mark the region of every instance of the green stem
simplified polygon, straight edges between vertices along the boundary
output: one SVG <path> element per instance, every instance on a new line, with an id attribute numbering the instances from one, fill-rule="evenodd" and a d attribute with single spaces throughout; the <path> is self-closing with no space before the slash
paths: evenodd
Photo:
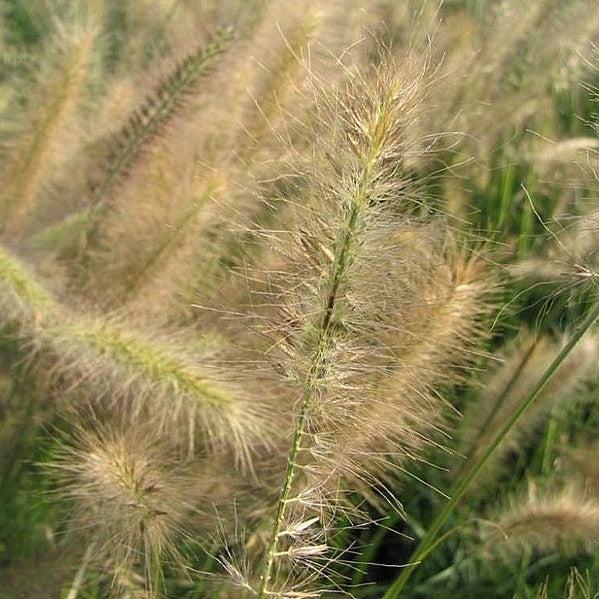
<path id="1" fill-rule="evenodd" d="M 501 392 L 491 410 L 478 430 L 474 438 L 470 442 L 465 454 L 470 456 L 471 460 L 476 453 L 476 448 L 481 446 L 481 440 L 484 442 L 488 427 L 504 406 L 506 400 L 520 378 L 524 370 L 527 366 L 538 344 L 538 338 L 535 337 L 518 365 L 514 373 Z M 463 462 L 457 471 L 455 475 L 456 480 L 461 478 L 468 466 L 468 462 Z"/>
<path id="2" fill-rule="evenodd" d="M 267 554 L 265 565 L 263 571 L 260 589 L 258 595 L 260 599 L 266 595 L 271 577 L 279 539 L 286 512 L 286 507 L 289 502 L 292 484 L 295 477 L 295 470 L 297 457 L 299 453 L 302 439 L 304 434 L 306 417 L 309 409 L 309 400 L 312 393 L 309 389 L 303 397 L 302 405 L 295 430 L 292 446 L 288 455 L 287 466 L 283 487 L 279 499 L 277 509 L 277 513 Z"/>
<path id="3" fill-rule="evenodd" d="M 541 474 L 546 475 L 550 474 L 551 467 L 554 457 L 554 446 L 559 437 L 559 427 L 557 411 L 557 407 L 553 406 L 549 416 L 549 420 L 547 424 L 545 437 L 541 455 Z"/>
<path id="4" fill-rule="evenodd" d="M 345 275 L 349 262 L 349 254 L 358 219 L 359 209 L 365 204 L 365 195 L 361 181 L 356 198 L 352 205 L 347 224 L 335 265 L 318 337 L 306 388 L 302 397 L 300 412 L 297 419 L 292 445 L 287 458 L 287 467 L 282 489 L 278 500 L 277 513 L 267 551 L 265 563 L 262 571 L 260 588 L 258 592 L 258 599 L 262 599 L 267 595 L 282 528 L 290 498 L 292 484 L 295 477 L 297 460 L 305 430 L 305 423 L 311 407 L 316 387 L 325 367 L 324 359 L 330 340 L 329 335 L 340 284 Z"/>
<path id="5" fill-rule="evenodd" d="M 599 302 L 588 314 L 569 340 L 545 371 L 534 387 L 514 412 L 511 417 L 500 429 L 492 441 L 463 478 L 459 479 L 450 494 L 451 498 L 435 518 L 428 531 L 412 555 L 409 565 L 387 590 L 382 599 L 395 599 L 399 597 L 415 570 L 436 543 L 436 537 L 457 506 L 459 502 L 471 484 L 481 471 L 490 457 L 522 415 L 533 403 L 581 338 L 599 317 Z"/>
<path id="6" fill-rule="evenodd" d="M 508 164 L 504 169 L 502 180 L 502 187 L 499 216 L 497 224 L 495 228 L 496 231 L 501 231 L 505 229 L 504 225 L 508 222 L 509 213 L 513 199 L 513 187 L 515 176 L 515 168 L 512 164 Z"/>

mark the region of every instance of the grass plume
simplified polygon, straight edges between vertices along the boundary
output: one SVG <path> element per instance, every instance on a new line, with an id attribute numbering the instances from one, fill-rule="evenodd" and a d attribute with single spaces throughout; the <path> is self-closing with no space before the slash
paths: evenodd
<path id="1" fill-rule="evenodd" d="M 92 561 L 101 564 L 109 562 L 115 579 L 122 570 L 134 570 L 143 576 L 146 596 L 161 596 L 164 592 L 161 567 L 166 561 L 178 566 L 183 559 L 177 547 L 184 538 L 184 523 L 199 516 L 198 509 L 218 486 L 209 477 L 208 471 L 201 473 L 195 468 L 185 468 L 170 459 L 168 448 L 158 446 L 140 429 L 96 421 L 93 427 L 79 422 L 63 441 L 53 463 L 49 465 L 59 493 L 75 507 L 70 517 L 75 533 L 93 544 Z M 203 516 L 206 525 L 211 517 L 207 514 Z"/>
<path id="2" fill-rule="evenodd" d="M 68 34 L 61 40 L 55 63 L 41 67 L 38 76 L 38 88 L 29 100 L 31 107 L 25 126 L 27 130 L 20 137 L 10 144 L 9 155 L 0 174 L 2 189 L 0 196 L 1 231 L 5 238 L 16 238 L 20 236 L 45 187 L 51 176 L 52 168 L 57 166 L 61 160 L 67 135 L 78 126 L 76 110 L 86 91 L 97 32 L 90 27 L 87 31 Z"/>
<path id="3" fill-rule="evenodd" d="M 381 66 L 367 86 L 357 79 L 340 102 L 341 137 L 336 142 L 335 177 L 323 180 L 323 202 L 297 209 L 296 226 L 282 237 L 281 251 L 293 267 L 281 278 L 291 291 L 281 290 L 281 315 L 287 324 L 276 345 L 285 356 L 287 376 L 298 391 L 291 444 L 260 580 L 258 596 L 307 592 L 308 580 L 296 581 L 297 586 L 279 587 L 288 568 L 281 560 L 308 560 L 316 572 L 331 558 L 324 540 L 328 532 L 313 533 L 295 543 L 288 540 L 290 523 L 316 520 L 325 527 L 327 495 L 338 499 L 342 478 L 374 484 L 381 479 L 368 466 L 369 455 L 389 465 L 389 455 L 422 448 L 435 425 L 417 420 L 433 401 L 434 369 L 451 365 L 451 352 L 468 344 L 467 335 L 475 330 L 477 318 L 488 310 L 484 298 L 488 286 L 476 282 L 476 260 L 452 263 L 451 250 L 444 258 L 442 245 L 431 240 L 431 251 L 422 251 L 413 243 L 416 235 L 427 235 L 426 226 L 408 226 L 413 199 L 409 182 L 400 177 L 416 141 L 410 134 L 419 117 L 418 106 L 427 85 L 427 65 L 416 61 L 402 65 L 405 74 L 399 75 L 392 64 Z M 409 311 L 430 310 L 431 336 L 409 329 L 427 321 Z M 391 225 L 390 216 L 394 210 L 405 219 L 405 225 Z M 430 295 L 430 302 L 412 303 L 413 294 Z M 422 351 L 409 368 L 407 361 L 410 351 Z M 439 275 L 444 272 L 448 286 L 444 290 Z M 461 322 L 468 322 L 469 331 L 459 331 Z M 412 374 L 419 386 L 404 380 Z M 446 301 L 455 292 L 455 305 Z"/>
<path id="4" fill-rule="evenodd" d="M 101 179 L 94 185 L 89 201 L 90 206 L 81 212 L 67 217 L 64 222 L 51 226 L 37 242 L 45 242 L 52 237 L 77 234 L 76 238 L 83 235 L 85 239 L 91 239 L 104 212 L 111 192 L 121 179 L 131 168 L 149 141 L 153 139 L 173 116 L 185 97 L 205 74 L 214 61 L 225 49 L 227 43 L 231 38 L 233 32 L 229 29 L 218 30 L 207 44 L 201 46 L 179 63 L 175 69 L 129 118 L 127 123 L 120 132 L 111 155 L 106 161 Z"/>
<path id="5" fill-rule="evenodd" d="M 239 399 L 247 394 L 240 385 L 236 390 L 230 376 L 218 383 L 217 367 L 208 368 L 205 372 L 181 353 L 166 344 L 146 339 L 104 319 L 70 314 L 46 292 L 17 260 L 2 251 L 0 279 L 7 296 L 4 302 L 16 303 L 18 308 L 9 318 L 15 320 L 35 352 L 49 353 L 54 356 L 54 370 L 59 378 L 65 378 L 78 385 L 85 382 L 95 389 L 94 394 L 99 398 L 107 396 L 114 402 L 132 398 L 134 414 L 144 408 L 173 430 L 184 430 L 177 435 L 193 446 L 194 430 L 197 422 L 210 445 L 233 448 L 242 462 L 248 463 L 250 455 L 247 432 L 257 441 L 261 430 L 257 413 L 250 400 L 239 403 Z"/>
<path id="6" fill-rule="evenodd" d="M 599 525 L 599 506 L 594 498 L 586 498 L 580 489 L 568 488 L 552 493 L 544 493 L 531 482 L 527 495 L 516 500 L 493 520 L 493 524 L 485 527 L 484 533 L 485 544 L 488 551 L 511 558 L 528 548 L 543 552 L 547 552 L 559 547 L 592 552 L 596 545 L 597 532 Z"/>

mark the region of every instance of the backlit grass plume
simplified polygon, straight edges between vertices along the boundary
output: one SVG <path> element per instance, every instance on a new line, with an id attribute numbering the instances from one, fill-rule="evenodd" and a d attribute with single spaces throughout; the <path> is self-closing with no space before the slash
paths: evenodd
<path id="1" fill-rule="evenodd" d="M 189 304 L 220 293 L 217 276 L 226 280 L 228 267 L 239 262 L 240 238 L 275 210 L 268 202 L 259 200 L 265 189 L 276 187 L 277 169 L 292 157 L 299 158 L 300 139 L 314 143 L 313 132 L 305 121 L 312 117 L 315 100 L 304 88 L 312 73 L 332 68 L 319 43 L 337 17 L 340 25 L 352 15 L 339 13 L 339 7 L 306 0 L 290 11 L 275 3 L 267 8 L 267 16 L 250 38 L 226 54 L 220 67 L 210 79 L 196 115 L 176 123 L 160 143 L 155 145 L 151 160 L 134 172 L 121 192 L 113 198 L 111 212 L 98 231 L 99 244 L 103 249 L 96 257 L 96 273 L 89 292 L 97 297 L 96 289 L 115 279 L 113 304 L 128 303 L 127 309 L 136 314 L 137 297 L 145 305 L 144 315 L 160 319 L 160 313 L 178 311 L 182 319 L 190 319 Z M 132 199 L 141 192 L 153 198 L 141 207 Z M 332 87 L 336 77 L 343 77 L 341 70 L 325 84 Z M 290 147 L 289 138 L 297 139 L 296 148 Z M 223 95 L 209 94 L 222 87 Z M 148 290 L 156 303 L 150 306 Z M 197 162 L 196 153 L 203 156 L 202 163 Z"/>
<path id="2" fill-rule="evenodd" d="M 450 240 L 430 240 L 435 251 L 426 254 L 425 261 L 416 266 L 419 250 L 413 245 L 419 236 L 428 233 L 424 230 L 407 231 L 412 241 L 397 244 L 405 256 L 396 262 L 406 287 L 396 294 L 402 298 L 397 321 L 384 337 L 390 359 L 375 401 L 357 402 L 350 421 L 344 425 L 337 451 L 322 456 L 322 479 L 333 479 L 337 476 L 350 482 L 350 489 L 381 485 L 381 481 L 387 481 L 392 488 L 397 472 L 412 468 L 419 462 L 424 448 L 445 443 L 447 431 L 446 415 L 452 408 L 443 405 L 439 392 L 467 378 L 470 368 L 480 357 L 480 341 L 488 335 L 488 316 L 493 310 L 497 287 L 486 267 L 477 256 L 467 257 L 455 248 L 455 242 Z"/>
<path id="3" fill-rule="evenodd" d="M 599 524 L 599 505 L 594 497 L 586 498 L 583 490 L 575 488 L 568 488 L 555 492 L 544 492 L 530 484 L 527 496 L 513 500 L 513 504 L 496 517 L 492 524 L 485 526 L 484 533 L 488 551 L 511 558 L 528 548 L 544 552 L 550 551 L 558 547 L 567 548 L 571 551 L 583 551 L 592 552 L 596 547 Z"/>
<path id="4" fill-rule="evenodd" d="M 4 249 L 0 247 L 0 306 L 2 306 L 2 324 L 6 325 L 15 320 L 23 327 L 27 328 L 54 312 L 56 305 L 52 296 L 32 275 L 24 264 Z"/>
<path id="5" fill-rule="evenodd" d="M 79 126 L 77 110 L 82 99 L 86 97 L 86 87 L 89 81 L 95 40 L 98 32 L 91 23 L 87 28 L 71 33 L 60 31 L 56 34 L 55 46 L 46 50 L 51 58 L 44 57 L 36 75 L 36 81 L 27 100 L 29 113 L 23 118 L 23 131 L 8 142 L 3 166 L 0 170 L 0 230 L 5 238 L 18 238 L 26 227 L 31 213 L 36 207 L 42 193 L 49 191 L 47 186 L 52 180 L 53 174 L 52 170 L 60 165 L 69 150 L 70 142 Z"/>
<path id="6" fill-rule="evenodd" d="M 202 46 L 185 58 L 159 87 L 155 92 L 148 96 L 143 105 L 131 115 L 127 124 L 122 130 L 112 156 L 108 160 L 103 179 L 93 191 L 92 205 L 101 202 L 116 182 L 130 167 L 139 154 L 144 144 L 148 142 L 172 116 L 184 97 L 205 73 L 215 57 L 222 52 L 227 41 L 231 38 L 232 33 L 228 28 L 217 32 L 214 37 L 206 46 Z"/>

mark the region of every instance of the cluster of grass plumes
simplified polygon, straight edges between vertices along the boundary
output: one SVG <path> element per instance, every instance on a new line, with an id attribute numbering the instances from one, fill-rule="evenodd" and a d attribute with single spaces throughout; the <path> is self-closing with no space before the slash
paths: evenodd
<path id="1" fill-rule="evenodd" d="M 3 0 L 0 4 L 0 390 L 0 585 L 7 597 L 48 595 L 43 573 L 60 558 L 56 595 L 83 597 L 357 597 L 552 596 L 585 585 L 571 567 L 599 577 L 596 549 L 599 491 L 597 480 L 596 334 L 577 343 L 596 318 L 596 123 L 593 119 L 593 48 L 599 26 L 587 0 L 484 3 L 375 0 L 367 6 L 356 0 L 155 1 Z"/>

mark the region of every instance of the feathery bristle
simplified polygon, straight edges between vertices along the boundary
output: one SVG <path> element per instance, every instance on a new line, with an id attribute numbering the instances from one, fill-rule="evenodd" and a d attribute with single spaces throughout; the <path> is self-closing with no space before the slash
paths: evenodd
<path id="1" fill-rule="evenodd" d="M 431 241 L 430 249 L 422 250 L 414 242 L 427 228 L 411 215 L 414 195 L 409 179 L 401 177 L 413 154 L 421 147 L 414 135 L 427 82 L 427 65 L 415 60 L 399 69 L 387 64 L 367 85 L 356 81 L 347 96 L 341 97 L 336 115 L 341 129 L 335 150 L 337 162 L 318 174 L 323 186 L 315 193 L 314 202 L 297 207 L 286 216 L 294 227 L 281 233 L 273 248 L 281 254 L 276 271 L 269 281 L 266 303 L 280 302 L 280 318 L 285 320 L 269 353 L 277 350 L 290 386 L 298 390 L 293 438 L 277 509 L 263 567 L 258 596 L 291 593 L 296 587 L 277 581 L 273 573 L 290 568 L 295 556 L 307 559 L 316 572 L 335 559 L 326 548 L 327 503 L 334 496 L 334 507 L 340 509 L 340 479 L 376 486 L 377 474 L 370 473 L 368 460 L 390 463 L 379 451 L 400 455 L 418 437 L 426 439 L 427 427 L 415 417 L 412 421 L 401 412 L 413 401 L 423 414 L 435 396 L 426 386 L 438 383 L 439 374 L 454 366 L 451 359 L 461 353 L 478 338 L 479 319 L 490 310 L 485 297 L 492 285 L 484 285 L 476 260 L 452 259 L 441 244 Z M 394 384 L 385 393 L 385 379 L 393 380 L 393 372 L 414 345 L 421 351 L 410 367 L 415 382 L 398 395 L 395 414 L 389 414 Z M 313 521 L 319 521 L 307 537 L 289 541 L 286 531 L 294 521 Z M 418 346 L 423 322 L 431 322 L 431 336 Z M 427 310 L 428 321 L 412 311 Z M 443 267 L 448 286 L 442 289 Z M 357 443 L 350 457 L 345 450 Z M 456 363 L 467 364 L 462 356 Z"/>
<path id="2" fill-rule="evenodd" d="M 485 550 L 507 557 L 516 556 L 527 547 L 544 553 L 558 547 L 592 552 L 596 546 L 599 529 L 599 504 L 592 498 L 586 498 L 579 488 L 566 488 L 558 492 L 543 494 L 531 483 L 526 497 L 514 499 L 511 506 L 503 511 L 484 532 Z"/>
<path id="3" fill-rule="evenodd" d="M 225 50 L 227 42 L 232 38 L 231 29 L 222 29 L 215 34 L 208 44 L 201 46 L 178 64 L 176 68 L 129 118 L 128 123 L 122 128 L 112 154 L 107 160 L 101 180 L 95 185 L 89 199 L 90 206 L 75 215 L 70 215 L 62 222 L 52 226 L 42 234 L 38 243 L 47 243 L 49 239 L 67 234 L 72 243 L 60 242 L 65 252 L 73 252 L 73 244 L 86 246 L 87 242 L 92 239 L 101 220 L 107 209 L 106 203 L 110 193 L 123 177 L 132 167 L 149 141 L 153 139 L 174 115 L 185 97 L 204 75 L 217 57 Z"/>
<path id="4" fill-rule="evenodd" d="M 422 1 L 298 0 L 0 0 L 0 417 L 0 529 L 0 595 L 143 598 L 184 597 L 312 599 L 353 594 L 397 599 L 407 595 L 533 595 L 545 581 L 546 596 L 561 592 L 569 564 L 591 565 L 599 528 L 596 379 L 598 246 L 596 75 L 597 0 Z M 58 554 L 66 557 L 51 589 L 48 575 Z"/>
<path id="5" fill-rule="evenodd" d="M 142 148 L 172 116 L 182 99 L 204 74 L 214 58 L 224 51 L 227 41 L 231 38 L 232 32 L 229 28 L 217 32 L 207 45 L 202 46 L 183 60 L 172 73 L 145 102 L 141 107 L 130 116 L 128 124 L 122 129 L 114 155 L 109 159 L 103 180 L 93 191 L 92 205 L 101 202 L 123 173 L 129 169 L 139 154 Z"/>
<path id="6" fill-rule="evenodd" d="M 240 461 L 247 465 L 251 460 L 252 445 L 268 443 L 268 438 L 264 437 L 266 422 L 250 396 L 251 392 L 229 372 L 213 365 L 206 364 L 202 368 L 171 347 L 158 341 L 151 341 L 112 324 L 98 320 L 80 319 L 60 322 L 44 330 L 43 337 L 58 358 L 56 365 L 57 372 L 79 383 L 88 382 L 97 397 L 108 397 L 118 405 L 118 400 L 130 397 L 132 401 L 130 408 L 134 415 L 141 411 L 147 411 L 178 438 L 194 447 L 194 436 L 200 444 L 206 443 L 214 449 L 223 448 L 232 449 Z M 198 435 L 193 432 L 199 424 Z"/>
<path id="7" fill-rule="evenodd" d="M 266 422 L 240 381 L 236 383 L 230 372 L 225 376 L 220 368 L 206 365 L 202 368 L 163 343 L 148 340 L 100 318 L 92 318 L 80 315 L 68 315 L 66 309 L 53 300 L 17 260 L 2 250 L 0 254 L 0 284 L 6 295 L 1 301 L 8 306 L 7 319 L 16 319 L 34 353 L 44 353 L 51 356 L 56 376 L 77 385 L 88 382 L 97 398 L 110 397 L 113 403 L 129 398 L 134 415 L 145 409 L 173 431 L 192 448 L 197 423 L 211 447 L 232 449 L 242 464 L 251 462 L 251 447 L 255 442 L 268 443 L 268 437 L 264 437 Z"/>
<path id="8" fill-rule="evenodd" d="M 0 247 L 0 306 L 2 306 L 2 314 L 1 319 L 4 324 L 16 319 L 20 325 L 27 326 L 37 322 L 55 309 L 55 300 L 43 287 L 20 261 L 7 252 L 4 248 Z"/>

